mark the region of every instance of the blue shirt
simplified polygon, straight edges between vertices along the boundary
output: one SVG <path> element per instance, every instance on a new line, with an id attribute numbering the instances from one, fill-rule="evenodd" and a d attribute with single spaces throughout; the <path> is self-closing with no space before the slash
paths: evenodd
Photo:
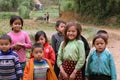
<path id="1" fill-rule="evenodd" d="M 86 68 L 86 76 L 88 77 L 92 74 L 102 74 L 106 75 L 111 76 L 112 80 L 116 80 L 117 79 L 116 76 L 117 76 L 116 71 L 115 65 L 111 52 L 106 49 L 104 51 L 98 54 L 96 51 L 97 50 L 92 51 L 90 54 Z"/>

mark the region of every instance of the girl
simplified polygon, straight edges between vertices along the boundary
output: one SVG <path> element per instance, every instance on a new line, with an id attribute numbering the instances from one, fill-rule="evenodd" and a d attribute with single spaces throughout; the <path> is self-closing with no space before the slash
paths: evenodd
<path id="1" fill-rule="evenodd" d="M 45 32 L 43 31 L 38 31 L 35 35 L 35 43 L 41 43 L 44 47 L 44 58 L 48 58 L 46 59 L 50 60 L 51 64 L 54 65 L 55 63 L 55 53 L 52 47 L 48 44 L 48 40 Z M 31 56 L 32 58 L 32 55 Z"/>
<path id="2" fill-rule="evenodd" d="M 43 45 L 39 43 L 37 43 L 33 45 L 32 50 L 32 54 L 34 57 L 29 60 L 25 68 L 23 80 L 57 80 L 57 78 L 55 74 L 52 66 L 49 60 L 44 58 L 43 59 L 44 52 Z"/>
<path id="3" fill-rule="evenodd" d="M 96 49 L 90 53 L 89 58 L 87 63 L 86 72 L 86 80 L 117 80 L 116 75 L 116 70 L 114 62 L 112 55 L 112 53 L 108 50 L 106 49 L 107 41 L 108 41 L 106 37 L 102 35 L 98 35 L 94 37 L 93 41 L 93 45 Z"/>
<path id="4" fill-rule="evenodd" d="M 58 52 L 57 62 L 58 66 L 60 69 L 59 80 L 82 80 L 82 76 L 81 69 L 84 64 L 85 60 L 85 51 L 83 42 L 80 39 L 79 41 L 80 37 L 79 39 L 80 33 L 79 29 L 76 24 L 77 23 L 72 22 L 68 22 L 65 29 L 64 36 L 64 40 L 61 44 Z"/>
<path id="5" fill-rule="evenodd" d="M 21 17 L 17 16 L 12 16 L 10 20 L 10 24 L 12 29 L 13 30 L 8 33 L 8 34 L 12 39 L 12 48 L 18 55 L 22 68 L 24 69 L 26 62 L 26 51 L 25 53 L 26 49 L 32 48 L 31 47 L 31 42 L 29 37 L 27 33 L 23 31 L 22 32 L 23 23 L 23 19 Z"/>

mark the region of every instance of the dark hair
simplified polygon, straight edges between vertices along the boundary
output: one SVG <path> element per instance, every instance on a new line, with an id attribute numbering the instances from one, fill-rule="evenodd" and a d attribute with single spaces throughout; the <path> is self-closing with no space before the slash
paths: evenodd
<path id="1" fill-rule="evenodd" d="M 96 44 L 95 43 L 96 39 L 101 38 L 102 38 L 107 45 L 108 41 L 106 37 L 101 35 L 97 35 L 93 38 L 92 45 Z"/>
<path id="2" fill-rule="evenodd" d="M 36 48 L 42 48 L 44 51 L 43 45 L 39 43 L 36 43 L 32 45 L 31 51 L 32 51 Z"/>
<path id="3" fill-rule="evenodd" d="M 103 34 L 108 34 L 107 31 L 103 30 L 99 30 L 98 29 L 97 34 L 105 33 Z"/>
<path id="4" fill-rule="evenodd" d="M 43 31 L 38 31 L 35 35 L 35 42 L 37 42 L 38 41 L 40 36 L 43 35 L 45 38 L 45 42 L 48 42 L 48 40 L 45 32 Z"/>
<path id="5" fill-rule="evenodd" d="M 9 40 L 10 44 L 12 42 L 11 37 L 9 35 L 5 34 L 1 36 L 0 39 L 1 41 L 1 39 L 5 40 Z"/>
<path id="6" fill-rule="evenodd" d="M 67 24 L 66 23 L 66 22 L 62 20 L 57 20 L 59 21 L 56 21 L 55 27 L 58 28 L 61 23 Z"/>
<path id="7" fill-rule="evenodd" d="M 69 38 L 67 36 L 67 32 L 70 27 L 75 26 L 77 31 L 77 34 L 76 39 L 79 40 L 80 38 L 80 32 L 79 28 L 75 22 L 68 22 L 65 29 L 64 34 L 64 39 L 63 48 L 66 46 L 69 40 Z"/>
<path id="8" fill-rule="evenodd" d="M 81 35 L 82 27 L 78 22 L 77 25 L 80 31 L 80 33 Z"/>
<path id="9" fill-rule="evenodd" d="M 10 24 L 12 26 L 14 21 L 18 19 L 21 21 L 22 26 L 23 26 L 23 19 L 19 16 L 13 15 L 12 17 L 11 15 Z M 22 29 L 22 27 L 20 28 Z"/>

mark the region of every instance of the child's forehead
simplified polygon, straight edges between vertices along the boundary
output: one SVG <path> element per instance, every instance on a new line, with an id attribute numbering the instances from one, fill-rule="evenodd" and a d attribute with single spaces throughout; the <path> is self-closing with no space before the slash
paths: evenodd
<path id="1" fill-rule="evenodd" d="M 43 51 L 43 48 L 41 47 L 36 47 L 32 50 L 35 51 Z"/>
<path id="2" fill-rule="evenodd" d="M 7 39 L 0 39 L 0 42 L 11 42 Z"/>

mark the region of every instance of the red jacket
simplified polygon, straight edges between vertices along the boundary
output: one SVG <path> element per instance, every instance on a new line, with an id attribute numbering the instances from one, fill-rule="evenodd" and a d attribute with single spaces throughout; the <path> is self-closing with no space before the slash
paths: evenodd
<path id="1" fill-rule="evenodd" d="M 44 45 L 44 58 L 47 58 L 51 63 L 53 66 L 55 63 L 55 53 L 51 45 L 50 45 L 46 42 Z M 33 58 L 32 54 L 30 54 L 30 58 Z"/>

